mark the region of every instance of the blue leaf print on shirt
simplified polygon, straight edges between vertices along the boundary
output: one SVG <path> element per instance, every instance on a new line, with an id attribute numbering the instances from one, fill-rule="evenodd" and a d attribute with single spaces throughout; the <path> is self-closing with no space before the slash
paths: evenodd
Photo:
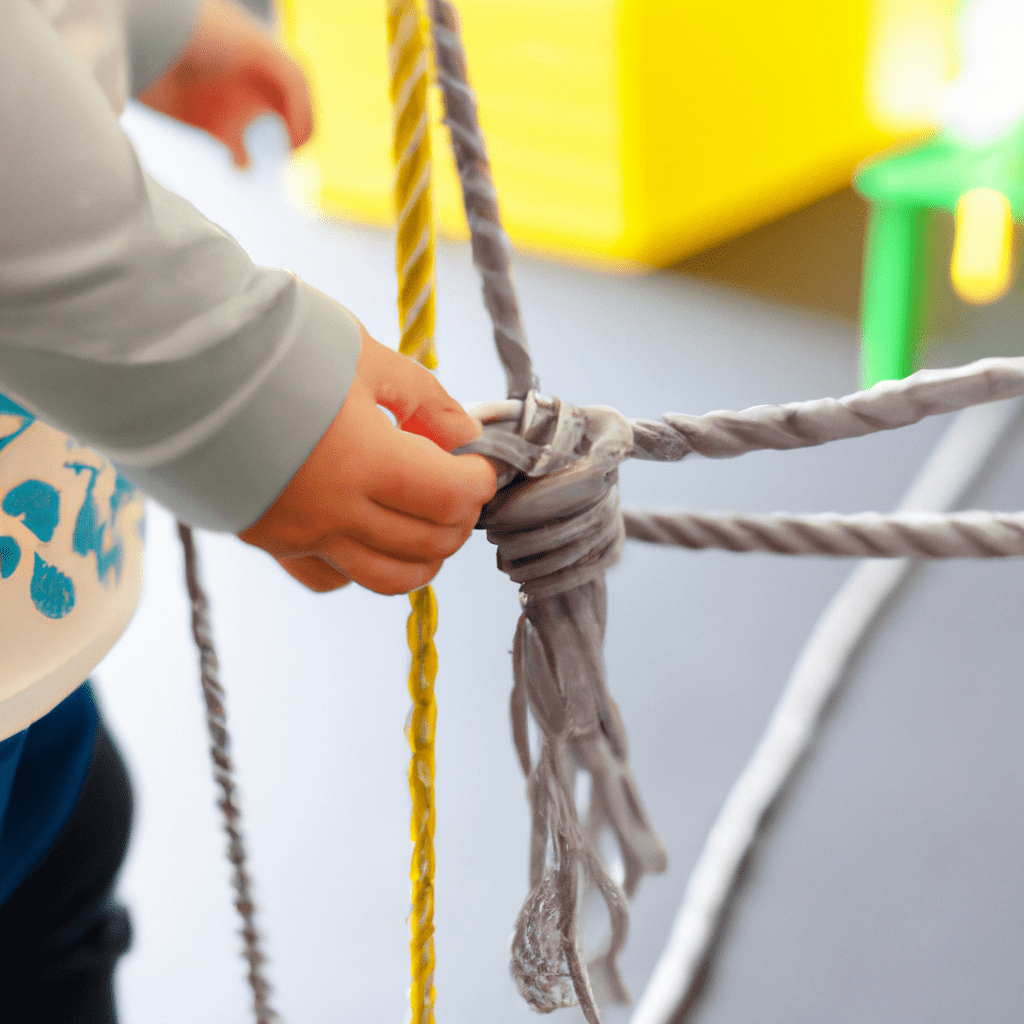
<path id="1" fill-rule="evenodd" d="M 44 615 L 52 619 L 59 619 L 65 617 L 75 605 L 75 592 L 72 580 L 54 566 L 48 564 L 35 552 L 34 559 L 34 569 L 31 584 L 31 597 L 37 609 Z"/>
<path id="2" fill-rule="evenodd" d="M 59 509 L 60 499 L 59 492 L 50 484 L 37 480 L 27 480 L 14 488 L 8 493 L 0 507 L 9 515 L 16 518 L 23 515 L 23 523 L 40 541 L 49 542 L 59 521 Z"/>
<path id="3" fill-rule="evenodd" d="M 19 406 L 0 392 L 0 415 L 8 415 L 21 419 L 21 425 L 12 433 L 0 436 L 0 452 L 12 442 L 34 422 L 36 417 Z"/>
<path id="4" fill-rule="evenodd" d="M 123 546 L 112 525 L 122 500 L 134 490 L 134 486 L 118 474 L 110 501 L 110 521 L 99 521 L 99 509 L 93 491 L 101 469 L 84 463 L 64 463 L 66 467 L 71 469 L 77 474 L 85 470 L 92 475 L 86 487 L 85 498 L 77 516 L 73 539 L 74 550 L 83 557 L 92 552 L 96 553 L 98 578 L 102 582 L 112 566 L 118 581 L 121 573 Z M 109 551 L 104 552 L 104 540 L 108 526 L 112 536 L 112 545 Z"/>
<path id="5" fill-rule="evenodd" d="M 124 499 L 131 496 L 136 490 L 135 485 L 118 472 L 116 476 L 114 492 L 110 499 L 111 523 L 116 519 L 121 504 Z"/>
<path id="6" fill-rule="evenodd" d="M 15 538 L 8 536 L 0 536 L 0 577 L 5 579 L 12 575 L 20 562 L 21 550 Z"/>

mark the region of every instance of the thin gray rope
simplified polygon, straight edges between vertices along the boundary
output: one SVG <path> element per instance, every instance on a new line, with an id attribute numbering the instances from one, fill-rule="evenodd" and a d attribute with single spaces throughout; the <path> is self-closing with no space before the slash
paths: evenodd
<path id="1" fill-rule="evenodd" d="M 445 108 L 445 123 L 449 129 L 471 238 L 473 261 L 482 279 L 484 300 L 493 323 L 495 344 L 506 374 L 509 398 L 523 398 L 536 384 L 511 272 L 511 244 L 503 228 L 483 134 L 479 124 L 475 94 L 468 83 L 466 56 L 461 39 L 457 12 L 448 0 L 431 0 L 429 7 L 434 45 L 437 82 L 441 89 Z"/>
<path id="2" fill-rule="evenodd" d="M 871 512 L 849 515 L 830 513 L 803 515 L 780 514 L 766 515 L 735 513 L 662 513 L 624 509 L 626 537 L 651 543 L 679 546 L 690 549 L 723 549 L 735 552 L 759 551 L 779 554 L 879 558 L 983 558 L 1024 556 L 1024 512 L 963 511 L 951 514 L 907 513 L 888 515 Z"/>
<path id="3" fill-rule="evenodd" d="M 1024 357 L 985 358 L 953 369 L 922 370 L 903 380 L 886 381 L 839 399 L 826 398 L 780 405 L 760 405 L 741 411 L 715 411 L 701 415 L 665 413 L 660 421 L 638 419 L 628 420 L 632 433 L 631 447 L 623 456 L 652 461 L 677 461 L 692 453 L 711 458 L 730 458 L 761 450 L 786 450 L 817 445 L 911 425 L 927 417 L 1024 395 Z M 548 442 L 542 445 L 508 431 L 523 409 L 520 401 L 481 403 L 469 410 L 481 420 L 503 423 L 500 429 L 485 429 L 484 435 L 460 450 L 493 456 L 532 476 L 553 472 L 572 461 L 572 454 Z"/>
<path id="4" fill-rule="evenodd" d="M 219 664 L 214 645 L 207 598 L 200 582 L 197 554 L 192 529 L 178 521 L 178 532 L 184 551 L 186 583 L 192 606 L 192 631 L 200 657 L 201 680 L 215 781 L 222 792 L 218 804 L 222 813 L 224 829 L 228 838 L 227 858 L 233 866 L 232 883 L 235 893 L 234 904 L 242 920 L 243 956 L 248 965 L 247 979 L 253 994 L 253 1007 L 257 1024 L 279 1024 L 281 1019 L 269 1003 L 271 987 L 264 973 L 265 958 L 261 946 L 261 937 L 256 924 L 256 906 L 253 899 L 251 879 L 247 869 L 247 855 L 230 751 L 230 739 L 226 718 L 225 693 L 218 677 Z"/>
<path id="5" fill-rule="evenodd" d="M 784 450 L 810 446 L 910 425 L 926 417 L 1024 394 L 1024 357 L 982 359 L 958 368 L 920 371 L 902 380 L 881 382 L 869 390 L 857 392 L 840 399 L 827 398 L 781 405 L 760 405 L 741 412 L 717 411 L 698 416 L 666 412 L 661 421 L 633 420 L 633 458 L 660 461 L 676 461 L 692 453 L 711 458 L 730 458 L 760 449 Z"/>

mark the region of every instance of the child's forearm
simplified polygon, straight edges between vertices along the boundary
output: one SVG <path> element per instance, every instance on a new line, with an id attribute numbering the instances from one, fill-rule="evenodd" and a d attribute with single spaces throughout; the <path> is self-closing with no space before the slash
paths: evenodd
<path id="1" fill-rule="evenodd" d="M 0 0 L 0 137 L 10 158 L 0 162 L 0 391 L 116 461 L 124 474 L 192 525 L 235 532 L 274 555 L 288 571 L 315 590 L 330 589 L 351 580 L 388 594 L 420 586 L 462 545 L 495 487 L 494 470 L 478 455 L 448 455 L 481 429 L 425 370 L 366 337 L 348 311 L 285 272 L 255 267 L 233 239 L 143 173 L 106 94 L 71 55 L 31 0 Z M 251 74 L 278 74 L 274 47 L 258 34 L 242 62 L 228 65 L 226 88 L 240 88 L 235 114 L 245 114 Z M 402 430 L 395 429 L 377 405 L 392 409 Z"/>
<path id="2" fill-rule="evenodd" d="M 358 327 L 341 307 L 283 272 L 256 268 L 233 240 L 186 203 L 145 176 L 102 91 L 70 56 L 31 0 L 0 0 L 0 136 L 5 140 L 0 179 L 0 389 L 77 438 L 116 458 L 128 475 L 186 520 L 216 529 L 238 531 L 254 521 L 284 487 L 337 414 L 354 373 L 360 344 Z"/>

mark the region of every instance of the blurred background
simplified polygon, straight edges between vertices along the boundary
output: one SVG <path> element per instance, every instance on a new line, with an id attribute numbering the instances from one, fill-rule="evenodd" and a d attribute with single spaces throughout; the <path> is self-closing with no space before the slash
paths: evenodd
<path id="1" fill-rule="evenodd" d="M 1018 3 L 792 3 L 727 23 L 709 7 L 680 2 L 504 4 L 465 1 L 466 41 L 504 208 L 519 246 L 515 274 L 541 387 L 576 404 L 610 404 L 635 417 L 845 394 L 859 386 L 864 239 L 878 205 L 850 187 L 860 160 L 937 145 L 1005 156 L 1024 107 L 1011 61 Z M 922 566 L 864 648 L 824 734 L 753 864 L 696 1019 L 709 1023 L 1018 1020 L 1024 994 L 1024 923 L 1020 564 L 964 562 Z M 408 889 L 405 601 L 351 589 L 320 597 L 304 591 L 268 558 L 230 537 L 200 534 L 277 1006 L 288 1022 L 406 1020 Z M 645 881 L 635 904 L 624 973 L 638 997 L 660 952 L 708 827 L 757 740 L 814 620 L 853 566 L 826 560 L 674 551 L 630 543 L 609 579 L 608 679 L 631 734 L 633 771 L 672 858 L 668 873 Z M 139 819 L 122 890 L 134 913 L 137 940 L 118 977 L 124 1024 L 250 1019 L 212 783 L 179 554 L 170 516 L 150 504 L 145 598 L 128 633 L 97 671 L 100 697 L 134 772 Z M 292 161 L 280 125 L 263 119 L 249 133 L 254 169 L 240 174 L 215 142 L 135 105 L 123 119 L 147 169 L 238 238 L 258 263 L 287 267 L 354 310 L 379 340 L 397 345 L 393 242 L 388 226 L 385 62 L 381 5 L 288 0 L 279 24 L 313 77 L 322 133 Z M 518 594 L 476 535 L 439 575 L 437 1021 L 518 1024 L 534 1019 L 507 975 L 508 939 L 527 888 L 528 815 L 506 717 Z M 754 454 L 728 463 L 626 464 L 621 471 L 623 504 L 659 508 L 819 511 L 891 510 L 946 424 L 935 419 L 898 432 L 807 451 Z M 1006 287 L 996 301 L 965 303 L 949 273 L 963 216 L 936 204 L 906 282 L 921 306 L 899 339 L 927 366 L 1024 353 L 1021 290 Z M 504 385 L 448 181 L 437 196 L 450 239 L 439 246 L 437 343 L 442 384 L 463 403 L 502 397 Z M 999 452 L 968 507 L 1024 508 L 1024 444 L 1018 429 Z M 988 126 L 964 118 L 965 25 L 996 24 L 980 93 Z M 1007 227 L 998 219 L 981 231 L 997 275 Z M 501 88 L 487 76 L 527 60 L 531 71 Z M 374 22 L 379 51 L 355 31 Z M 557 185 L 581 181 L 573 207 Z M 1011 221 L 1019 215 L 1017 194 L 1005 186 Z M 607 1020 L 624 1024 L 629 1011 L 611 1007 Z"/>

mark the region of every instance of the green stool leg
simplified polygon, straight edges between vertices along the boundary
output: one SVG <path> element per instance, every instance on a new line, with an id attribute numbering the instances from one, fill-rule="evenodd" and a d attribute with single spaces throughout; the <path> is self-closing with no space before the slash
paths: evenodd
<path id="1" fill-rule="evenodd" d="M 862 288 L 862 341 L 861 368 L 862 386 L 866 388 L 882 380 L 903 378 L 915 371 L 924 302 L 924 251 L 927 212 L 924 208 L 885 203 L 873 205 L 868 227 Z"/>

